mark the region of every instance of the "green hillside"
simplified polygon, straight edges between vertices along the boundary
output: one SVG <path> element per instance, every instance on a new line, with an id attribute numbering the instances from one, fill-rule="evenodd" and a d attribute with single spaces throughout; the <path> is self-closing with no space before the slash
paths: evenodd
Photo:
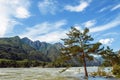
<path id="1" fill-rule="evenodd" d="M 22 42 L 20 38 L 17 36 L 16 37 L 6 38 L 0 38 L 0 58 L 3 59 L 19 60 L 29 59 L 32 60 L 49 61 L 47 60 L 49 59 L 45 57 L 44 54 L 39 51 L 38 51 L 26 44 Z"/>

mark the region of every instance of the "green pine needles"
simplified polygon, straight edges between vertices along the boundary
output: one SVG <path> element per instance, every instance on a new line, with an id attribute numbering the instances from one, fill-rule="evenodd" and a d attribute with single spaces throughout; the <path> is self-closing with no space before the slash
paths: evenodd
<path id="1" fill-rule="evenodd" d="M 89 77 L 88 76 L 86 65 L 86 60 L 93 60 L 93 56 L 89 54 L 95 54 L 99 52 L 100 50 L 100 48 L 99 48 L 101 44 L 101 43 L 98 42 L 96 43 L 91 42 L 94 40 L 91 36 L 90 34 L 89 36 L 89 30 L 90 29 L 86 28 L 82 31 L 79 30 L 74 27 L 71 27 L 71 30 L 66 34 L 68 37 L 64 39 L 62 39 L 64 43 L 65 47 L 61 49 L 62 53 L 62 58 L 65 60 L 69 60 L 75 57 L 76 58 L 78 58 L 80 62 L 82 62 L 84 67 L 85 73 L 85 77 Z"/>

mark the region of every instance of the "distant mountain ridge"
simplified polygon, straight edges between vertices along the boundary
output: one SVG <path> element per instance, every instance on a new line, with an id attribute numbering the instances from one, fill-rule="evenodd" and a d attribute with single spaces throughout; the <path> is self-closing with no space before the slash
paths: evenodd
<path id="1" fill-rule="evenodd" d="M 18 36 L 14 36 L 16 37 L 6 38 L 0 38 L 0 59 L 3 59 L 1 58 L 6 59 L 19 60 L 28 59 L 35 60 L 46 61 L 50 60 L 46 57 L 45 56 L 45 55 L 39 51 L 36 50 L 32 47 L 28 45 L 23 42 L 22 41 Z"/>
<path id="2" fill-rule="evenodd" d="M 60 49 L 63 47 L 65 47 L 60 43 L 51 44 L 46 42 L 41 42 L 37 40 L 38 41 L 33 41 L 26 37 L 25 37 L 21 39 L 17 36 L 13 37 L 7 38 L 0 38 L 0 58 L 10 59 L 17 60 L 29 59 L 32 60 L 38 60 L 46 62 L 52 62 L 56 60 L 60 55 Z M 87 61 L 87 64 L 88 66 L 93 65 L 99 65 L 101 64 L 101 60 L 96 58 L 95 57 L 93 61 Z M 75 64 L 80 65 L 80 63 L 76 60 L 78 59 L 73 58 L 75 59 L 70 60 L 69 64 L 70 63 L 74 63 L 75 61 Z"/>
<path id="3" fill-rule="evenodd" d="M 29 39 L 26 37 L 21 39 L 21 40 L 23 40 L 21 41 L 29 45 L 35 49 L 43 53 L 44 53 L 44 55 L 50 59 L 52 61 L 53 61 L 59 56 L 60 52 L 60 49 L 64 46 L 60 43 L 51 44 L 49 43 L 37 41 L 34 41 L 34 42 Z"/>
<path id="4" fill-rule="evenodd" d="M 52 61 L 56 60 L 60 55 L 60 49 L 64 47 L 63 44 L 59 43 L 61 42 L 53 44 L 52 44 L 44 42 L 37 41 L 39 40 L 32 42 L 34 41 L 32 41 L 26 37 L 21 39 L 23 40 L 22 41 L 29 45 L 37 50 L 38 50 L 45 54 L 46 58 L 47 57 Z M 101 64 L 102 62 L 101 58 L 94 58 L 94 60 L 92 61 L 87 61 L 87 65 L 89 66 L 93 65 L 96 66 Z M 73 59 L 69 61 L 71 62 L 69 63 L 75 63 L 75 65 L 80 65 L 80 63 L 76 60 L 78 59 Z"/>

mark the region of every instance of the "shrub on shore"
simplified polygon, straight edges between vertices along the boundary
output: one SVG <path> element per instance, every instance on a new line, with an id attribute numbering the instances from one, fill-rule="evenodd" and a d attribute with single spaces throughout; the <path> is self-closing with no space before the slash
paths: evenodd
<path id="1" fill-rule="evenodd" d="M 120 78 L 120 65 L 114 65 L 113 68 L 112 72 L 114 76 L 115 74 L 115 77 Z"/>
<path id="2" fill-rule="evenodd" d="M 107 77 L 111 76 L 110 72 L 108 72 L 104 71 L 104 67 L 98 67 L 98 70 L 95 72 L 93 72 L 89 75 L 92 76 L 102 76 Z"/>

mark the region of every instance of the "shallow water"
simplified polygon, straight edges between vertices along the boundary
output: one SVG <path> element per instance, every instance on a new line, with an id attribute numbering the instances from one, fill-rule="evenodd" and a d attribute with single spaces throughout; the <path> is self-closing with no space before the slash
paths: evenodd
<path id="1" fill-rule="evenodd" d="M 84 77 L 84 71 L 83 67 L 74 67 L 70 68 L 64 72 L 63 73 L 59 73 L 60 71 L 64 69 L 65 68 L 0 68 L 0 80 L 85 80 Z M 111 78 L 97 77 L 89 77 L 88 80 L 120 80 L 118 79 Z M 87 69 L 90 75 L 90 72 L 98 71 L 96 70 L 99 68 L 95 67 L 88 67 Z M 109 72 L 110 68 L 109 70 L 108 68 L 104 71 Z"/>

